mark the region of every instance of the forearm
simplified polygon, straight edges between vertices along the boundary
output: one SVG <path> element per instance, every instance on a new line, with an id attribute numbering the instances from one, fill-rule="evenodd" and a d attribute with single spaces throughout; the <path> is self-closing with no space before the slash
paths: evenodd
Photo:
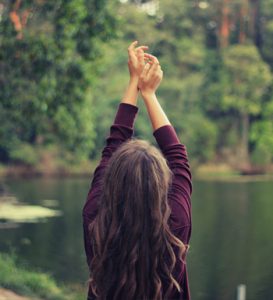
<path id="1" fill-rule="evenodd" d="M 138 83 L 138 79 L 137 77 L 135 78 L 130 78 L 130 79 L 129 83 L 126 89 L 123 97 L 121 103 L 126 103 L 131 104 L 137 106 L 138 89 L 137 87 Z"/>
<path id="2" fill-rule="evenodd" d="M 142 94 L 147 111 L 154 131 L 159 128 L 165 125 L 171 125 L 171 124 L 157 99 L 156 95 L 154 94 Z"/>

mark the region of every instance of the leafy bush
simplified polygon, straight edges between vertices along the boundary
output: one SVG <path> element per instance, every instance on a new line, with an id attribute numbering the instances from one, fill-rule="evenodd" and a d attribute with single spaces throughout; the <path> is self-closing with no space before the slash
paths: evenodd
<path id="1" fill-rule="evenodd" d="M 39 161 L 39 155 L 36 150 L 35 147 L 30 145 L 30 144 L 21 142 L 16 148 L 11 149 L 10 153 L 9 154 L 11 160 L 17 163 L 21 163 L 26 164 L 32 166 L 36 165 Z"/>
<path id="2" fill-rule="evenodd" d="M 253 142 L 257 145 L 256 146 L 251 156 L 253 163 L 263 165 L 269 164 L 272 160 L 273 156 L 273 121 L 271 119 L 259 121 L 253 124 L 251 128 L 251 133 L 250 137 L 252 142 Z"/>
<path id="3" fill-rule="evenodd" d="M 29 270 L 29 267 L 24 263 L 20 262 L 16 254 L 13 249 L 11 254 L 0 253 L 0 286 L 14 291 L 15 292 L 26 296 L 33 297 L 33 299 L 56 300 L 78 300 L 86 298 L 86 288 L 81 285 L 75 285 L 67 287 L 62 284 L 57 284 L 50 274 L 40 272 L 40 271 Z"/>

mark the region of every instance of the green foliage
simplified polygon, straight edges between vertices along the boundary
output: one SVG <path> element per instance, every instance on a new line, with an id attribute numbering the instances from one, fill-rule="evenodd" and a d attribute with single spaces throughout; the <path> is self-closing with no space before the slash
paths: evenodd
<path id="1" fill-rule="evenodd" d="M 214 50 L 208 50 L 207 57 L 204 67 L 205 74 L 204 78 L 204 82 L 201 87 L 201 91 L 204 96 L 204 99 L 201 104 L 202 110 L 208 115 L 210 119 L 218 123 L 218 129 L 223 133 L 218 135 L 217 147 L 219 152 L 226 147 L 236 150 L 241 147 L 245 150 L 244 155 L 247 160 L 248 152 L 248 143 L 251 142 L 249 135 L 249 128 L 250 116 L 260 116 L 265 109 L 264 103 L 272 80 L 272 75 L 268 66 L 262 59 L 256 47 L 250 44 L 237 44 L 228 47 L 222 51 Z"/>
<path id="2" fill-rule="evenodd" d="M 237 111 L 242 112 L 246 112 L 253 115 L 256 115 L 260 113 L 262 108 L 262 96 L 264 95 L 272 80 L 272 76 L 267 64 L 263 62 L 256 48 L 252 45 L 236 45 L 228 47 L 228 48 L 223 52 L 226 81 L 224 88 L 223 108 L 226 109 L 232 108 Z"/>
<path id="3" fill-rule="evenodd" d="M 30 296 L 43 297 L 43 299 L 56 300 L 60 300 L 67 299 L 64 294 L 64 291 L 58 287 L 54 281 L 49 275 L 41 273 L 26 270 L 23 266 L 18 266 L 18 261 L 15 255 L 11 256 L 4 254 L 0 254 L 0 286 L 10 289 L 14 290 L 15 292 Z"/>
<path id="4" fill-rule="evenodd" d="M 272 53 L 273 43 L 273 19 L 266 24 L 265 29 L 264 45 L 263 46 L 262 52 L 265 58 L 269 63 L 271 67 L 272 70 L 273 66 L 273 57 Z"/>
<path id="5" fill-rule="evenodd" d="M 201 164 L 214 159 L 215 150 L 217 138 L 217 128 L 215 124 L 203 116 L 199 114 L 193 114 L 184 118 L 183 122 L 185 123 L 184 129 L 180 135 L 180 139 L 185 143 L 188 152 L 189 158 L 197 161 Z"/>
<path id="6" fill-rule="evenodd" d="M 54 4 L 38 3 L 33 0 L 25 3 L 19 10 L 19 16 L 26 8 L 37 8 L 37 13 L 30 16 L 27 24 L 22 33 L 22 38 L 18 38 L 14 25 L 9 18 L 9 14 L 13 7 L 6 4 L 2 21 L 1 40 L 2 50 L 0 55 L 1 63 L 0 85 L 1 113 L 1 120 L 3 124 L 0 137 L 0 157 L 1 161 L 18 160 L 22 161 L 18 152 L 30 151 L 30 147 L 26 150 L 26 143 L 30 144 L 42 143 L 46 145 L 52 143 L 61 143 L 64 149 L 71 151 L 77 158 L 87 158 L 94 147 L 94 131 L 92 103 L 88 97 L 88 90 L 97 75 L 97 70 L 95 60 L 103 56 L 100 47 L 104 41 L 112 37 L 115 31 L 115 18 L 105 1 L 83 1 L 79 0 L 69 1 L 58 0 Z M 17 141 L 21 141 L 22 149 L 17 148 Z M 29 164 L 35 164 L 34 157 L 32 161 L 24 161 Z"/>
<path id="7" fill-rule="evenodd" d="M 57 285 L 57 284 L 50 274 L 44 273 L 34 270 L 29 270 L 27 265 L 22 263 L 18 258 L 15 253 L 9 254 L 0 253 L 0 287 L 10 289 L 19 294 L 31 297 L 35 299 L 39 298 L 47 300 L 71 300 L 82 299 L 86 295 L 86 291 L 75 291 L 66 287 L 62 284 Z"/>
<path id="8" fill-rule="evenodd" d="M 202 84 L 200 88 L 200 92 L 202 96 L 202 99 L 200 105 L 202 111 L 210 117 L 216 119 L 223 116 L 224 113 L 222 108 L 224 87 L 225 85 L 225 79 L 223 65 L 223 60 L 220 51 L 216 50 L 207 50 L 206 53 L 203 66 L 204 78 Z"/>
<path id="9" fill-rule="evenodd" d="M 259 116 L 264 109 L 264 100 L 272 79 L 268 66 L 262 59 L 256 47 L 252 44 L 241 45 L 235 44 L 228 47 L 223 51 L 217 48 L 217 43 L 207 45 L 210 32 L 207 26 L 212 21 L 217 9 L 210 5 L 208 10 L 200 10 L 189 2 L 165 1 L 160 1 L 158 13 L 153 16 L 147 16 L 139 4 L 128 3 L 121 5 L 120 11 L 124 37 L 122 41 L 115 41 L 109 45 L 107 51 L 108 55 L 103 78 L 95 91 L 97 113 L 95 118 L 99 124 L 95 126 L 98 133 L 96 144 L 102 147 L 111 122 L 107 120 L 113 116 L 126 83 L 126 53 L 121 53 L 116 49 L 125 48 L 132 38 L 150 46 L 149 52 L 159 56 L 164 74 L 164 78 L 158 92 L 159 99 L 164 109 L 180 135 L 182 140 L 190 149 L 189 153 L 192 158 L 200 162 L 212 160 L 217 152 L 236 149 L 241 140 L 241 121 L 240 112 L 246 110 L 249 115 Z M 141 102 L 139 115 L 136 124 L 136 135 L 141 138 L 152 140 L 150 123 L 145 113 L 145 108 Z M 107 118 L 102 122 L 100 117 L 103 112 Z M 238 8 L 238 2 L 233 9 Z M 119 84 L 124 81 L 123 87 Z"/>
<path id="10" fill-rule="evenodd" d="M 264 59 L 268 63 L 271 68 L 272 71 L 273 69 L 273 54 L 272 50 L 273 44 L 273 17 L 272 13 L 273 7 L 273 1 L 271 0 L 266 0 L 268 1 L 263 0 L 262 2 L 261 0 L 260 6 L 262 17 L 262 21 L 260 25 L 261 35 L 261 42 L 260 49 Z"/>
<path id="11" fill-rule="evenodd" d="M 261 164 L 267 164 L 271 162 L 273 158 L 273 119 L 271 118 L 255 122 L 252 126 L 251 131 L 250 139 L 255 143 L 255 148 L 254 150 L 252 159 L 254 163 Z"/>
<path id="12" fill-rule="evenodd" d="M 10 158 L 16 163 L 23 163 L 28 165 L 33 166 L 37 165 L 39 161 L 39 156 L 37 151 L 33 146 L 28 143 L 25 143 L 21 142 L 23 143 L 18 144 L 16 148 L 15 147 L 11 149 L 10 154 Z"/>
<path id="13" fill-rule="evenodd" d="M 30 0 L 24 2 L 19 10 L 19 14 L 30 7 L 34 9 L 22 33 L 23 38 L 19 39 L 9 16 L 13 6 L 6 1 L 1 21 L 0 36 L 2 48 L 0 55 L 1 62 L 0 85 L 0 117 L 2 122 L 0 130 L 0 158 L 2 162 L 15 161 L 33 165 L 42 160 L 35 153 L 36 146 L 58 145 L 61 164 L 99 158 L 123 92 L 128 81 L 127 60 L 127 46 L 133 39 L 150 46 L 149 52 L 159 57 L 164 74 L 164 78 L 158 92 L 159 100 L 182 140 L 188 146 L 190 157 L 198 162 L 210 161 L 224 153 L 236 153 L 243 140 L 246 151 L 252 151 L 252 163 L 260 156 L 266 157 L 264 164 L 272 161 L 271 128 L 272 85 L 273 58 L 272 54 L 273 18 L 271 13 L 273 1 L 261 1 L 256 23 L 251 24 L 253 18 L 246 18 L 245 39 L 240 39 L 241 29 L 237 13 L 241 8 L 242 0 L 230 1 L 229 10 L 234 21 L 226 47 L 220 47 L 221 38 L 219 29 L 223 24 L 221 8 L 222 1 L 193 1 L 161 0 L 158 5 L 152 1 L 112 1 L 82 0 L 43 2 Z M 153 141 L 151 125 L 143 103 L 139 102 L 140 108 L 135 130 L 137 137 Z M 251 1 L 249 9 L 255 11 L 257 2 Z"/>

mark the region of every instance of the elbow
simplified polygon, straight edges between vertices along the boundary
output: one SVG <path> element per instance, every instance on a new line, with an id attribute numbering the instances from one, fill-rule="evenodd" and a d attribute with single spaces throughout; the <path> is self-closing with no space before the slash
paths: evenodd
<path id="1" fill-rule="evenodd" d="M 87 216 L 88 214 L 87 205 L 87 201 L 86 201 L 82 208 L 82 216 L 83 218 Z"/>
<path id="2" fill-rule="evenodd" d="M 83 218 L 87 218 L 89 220 L 94 218 L 97 213 L 98 209 L 98 202 L 97 204 L 98 199 L 97 199 L 99 191 L 97 191 L 93 189 L 91 189 L 88 194 L 87 199 L 82 208 L 82 216 Z"/>

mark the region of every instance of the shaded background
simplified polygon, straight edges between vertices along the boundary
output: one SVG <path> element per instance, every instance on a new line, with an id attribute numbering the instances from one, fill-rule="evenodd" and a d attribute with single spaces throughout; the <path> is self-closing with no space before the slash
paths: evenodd
<path id="1" fill-rule="evenodd" d="M 47 207 L 45 200 L 55 200 L 54 208 L 61 211 L 63 215 L 45 219 L 18 222 L 1 217 L 0 205 L 0 251 L 7 253 L 15 251 L 22 261 L 45 272 L 50 272 L 55 279 L 68 285 L 84 285 L 88 275 L 83 246 L 81 212 L 92 176 L 118 105 L 128 81 L 127 60 L 127 47 L 134 39 L 149 46 L 149 52 L 159 57 L 164 73 L 164 79 L 158 91 L 158 98 L 183 143 L 187 146 L 194 181 L 193 204 L 193 232 L 188 262 L 193 299 L 235 299 L 237 286 L 245 283 L 247 288 L 247 299 L 273 299 L 271 288 L 273 264 L 272 258 L 273 248 L 271 229 L 273 225 L 272 211 L 273 135 L 273 0 L 215 0 L 205 1 L 171 0 L 150 1 L 60 0 L 53 1 L 35 0 L 1 0 L 0 5 L 0 159 L 1 191 L 15 196 L 18 202 Z M 143 102 L 139 99 L 139 112 L 135 130 L 135 136 L 154 142 L 150 123 Z M 267 174 L 262 176 L 246 177 L 242 174 Z M 57 178 L 56 175 L 67 175 L 69 178 Z M 11 175 L 21 177 L 14 180 Z"/>

